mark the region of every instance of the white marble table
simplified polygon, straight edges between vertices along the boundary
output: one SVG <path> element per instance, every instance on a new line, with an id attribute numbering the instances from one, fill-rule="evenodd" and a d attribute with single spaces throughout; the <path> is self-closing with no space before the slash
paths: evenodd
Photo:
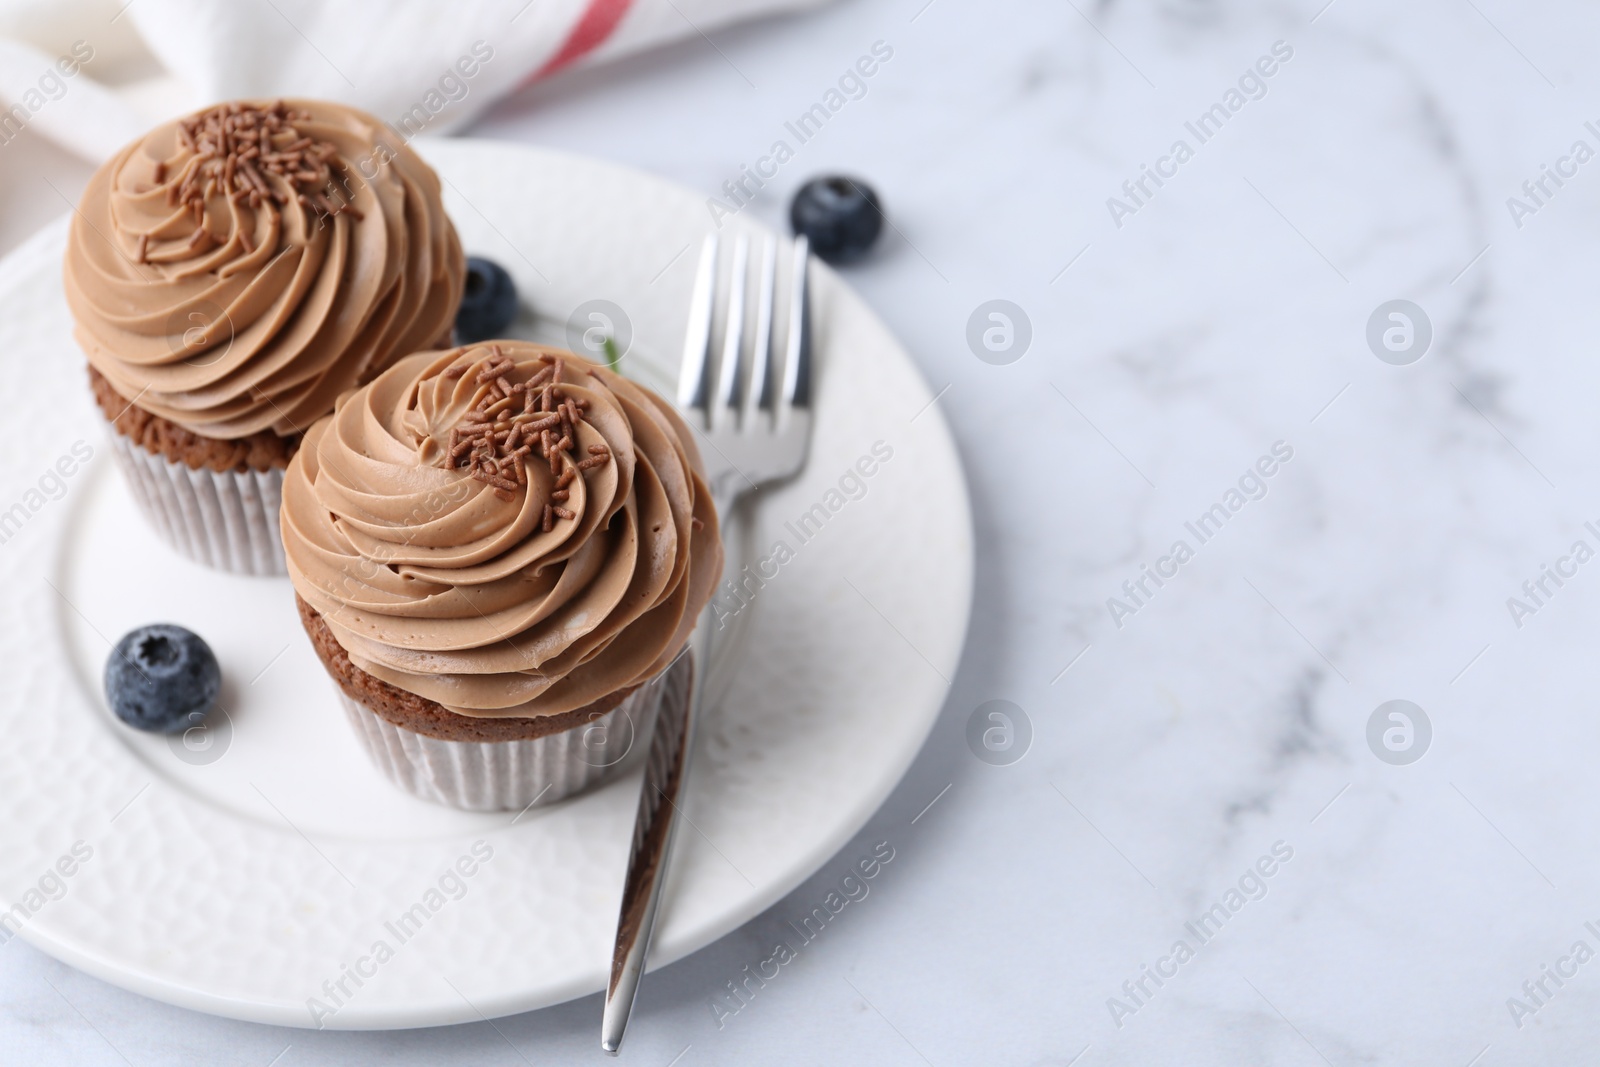
<path id="1" fill-rule="evenodd" d="M 1576 161 L 1575 141 L 1600 151 L 1593 8 L 1469 0 L 1142 4 L 851 0 L 815 15 L 740 29 L 523 94 L 471 132 L 553 145 L 629 163 L 714 194 L 879 40 L 894 56 L 748 208 L 775 222 L 805 176 L 843 168 L 877 184 L 897 229 L 851 278 L 916 353 L 963 448 L 978 514 L 979 585 L 972 637 L 941 721 L 909 777 L 862 834 L 794 894 L 738 932 L 647 980 L 624 1059 L 641 1064 L 1538 1064 L 1592 1060 L 1600 1013 L 1600 854 L 1586 820 L 1600 811 L 1600 719 L 1586 694 L 1600 572 L 1574 544 L 1600 550 L 1600 436 L 1595 267 L 1600 225 L 1600 161 Z M 234 1023 L 165 1007 L 83 977 L 15 940 L 0 949 L 0 1042 L 6 1062 L 177 1064 L 549 1063 L 597 1061 L 598 997 L 490 1024 L 404 1033 L 313 1033 Z M 879 840 L 896 854 L 871 889 L 738 1011 L 719 998 Z M 999 698 L 1022 708 L 1033 732 L 1026 758 L 1006 766 L 980 762 L 965 740 L 974 709 Z M 969 316 L 995 298 L 1024 309 L 1032 343 L 1014 363 L 981 361 L 966 341 Z M 1414 301 L 1432 326 L 1424 355 L 1368 346 L 1368 317 L 1395 299 Z M 1369 745 L 1369 718 L 1389 700 L 1413 701 L 1427 719 L 1383 720 Z"/>

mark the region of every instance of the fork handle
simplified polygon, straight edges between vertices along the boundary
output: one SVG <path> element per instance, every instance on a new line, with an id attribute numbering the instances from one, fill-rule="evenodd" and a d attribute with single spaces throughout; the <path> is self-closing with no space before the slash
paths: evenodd
<path id="1" fill-rule="evenodd" d="M 606 990 L 602 1021 L 601 1048 L 610 1055 L 618 1054 L 646 964 L 683 797 L 695 725 L 703 698 L 713 617 L 709 607 L 703 612 L 691 639 L 689 655 L 670 669 L 651 741 L 623 890 L 609 982 Z M 680 671 L 689 672 L 689 685 L 675 684 Z"/>

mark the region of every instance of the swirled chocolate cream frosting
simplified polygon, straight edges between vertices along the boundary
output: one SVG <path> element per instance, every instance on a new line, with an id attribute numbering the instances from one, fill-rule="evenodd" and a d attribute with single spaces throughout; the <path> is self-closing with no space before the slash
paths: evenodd
<path id="1" fill-rule="evenodd" d="M 232 441 L 265 431 L 291 438 L 331 410 L 337 396 L 369 379 L 401 355 L 447 342 L 464 280 L 464 259 L 455 230 L 443 211 L 437 175 L 377 119 L 353 108 L 324 101 L 232 102 L 160 126 L 121 151 L 93 175 L 72 223 L 65 263 L 65 287 L 81 344 L 95 373 L 130 403 L 197 436 Z"/>
<path id="2" fill-rule="evenodd" d="M 410 355 L 340 402 L 333 415 L 313 425 L 286 472 L 280 523 L 290 577 L 300 598 L 319 615 L 354 665 L 381 681 L 467 717 L 533 717 L 574 711 L 643 684 L 668 666 L 684 647 L 722 569 L 717 521 L 690 430 L 663 399 L 612 372 L 567 352 L 518 341 Z"/>

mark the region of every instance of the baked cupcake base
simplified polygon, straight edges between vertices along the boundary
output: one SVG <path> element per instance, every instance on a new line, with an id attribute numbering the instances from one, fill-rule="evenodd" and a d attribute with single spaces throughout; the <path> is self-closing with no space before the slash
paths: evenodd
<path id="1" fill-rule="evenodd" d="M 207 438 L 190 432 L 123 399 L 100 373 L 90 366 L 91 385 L 99 407 L 111 425 L 113 454 L 140 509 L 169 546 L 188 558 L 220 570 L 247 575 L 281 575 L 286 573 L 278 520 L 284 471 L 299 440 L 265 433 L 234 441 Z"/>
<path id="2" fill-rule="evenodd" d="M 618 773 L 635 753 L 647 748 L 655 716 L 664 699 L 686 699 L 685 674 L 668 670 L 640 687 L 614 694 L 572 712 L 527 718 L 465 716 L 378 679 L 353 664 L 319 614 L 297 596 L 301 620 L 318 655 L 336 685 L 348 719 L 372 760 L 393 783 L 419 798 L 470 811 L 519 810 L 552 803 L 595 786 Z"/>

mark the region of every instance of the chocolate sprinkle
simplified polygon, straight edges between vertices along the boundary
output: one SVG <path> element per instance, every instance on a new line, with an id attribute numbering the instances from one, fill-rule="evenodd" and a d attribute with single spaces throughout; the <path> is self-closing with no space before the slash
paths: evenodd
<path id="1" fill-rule="evenodd" d="M 196 156 L 186 163 L 179 180 L 168 189 L 168 202 L 202 212 L 206 197 L 219 193 L 231 199 L 247 199 L 252 208 L 268 201 L 281 207 L 292 198 L 269 183 L 264 174 L 270 174 L 288 185 L 294 201 L 321 215 L 333 216 L 347 213 L 360 220 L 364 216 L 351 204 L 335 145 L 304 135 L 296 124 L 312 121 L 310 113 L 278 102 L 262 107 L 234 102 L 221 105 L 179 122 L 179 138 Z M 156 181 L 165 181 L 165 164 L 157 166 Z"/>
<path id="2" fill-rule="evenodd" d="M 446 464 L 491 487 L 500 500 L 514 500 L 516 488 L 529 485 L 526 460 L 536 450 L 548 464 L 555 483 L 550 499 L 542 503 L 541 530 L 552 531 L 555 518 L 575 520 L 575 513 L 560 505 L 570 498 L 569 484 L 582 472 L 603 466 L 613 458 L 605 444 L 587 446 L 588 456 L 581 461 L 574 454 L 577 426 L 590 402 L 566 394 L 561 385 L 565 362 L 558 357 L 543 356 L 544 366 L 523 382 L 512 381 L 519 368 L 515 360 L 491 343 L 486 359 L 452 365 L 441 374 L 447 380 L 457 380 L 474 371 L 472 380 L 484 390 L 476 404 L 450 432 Z"/>

